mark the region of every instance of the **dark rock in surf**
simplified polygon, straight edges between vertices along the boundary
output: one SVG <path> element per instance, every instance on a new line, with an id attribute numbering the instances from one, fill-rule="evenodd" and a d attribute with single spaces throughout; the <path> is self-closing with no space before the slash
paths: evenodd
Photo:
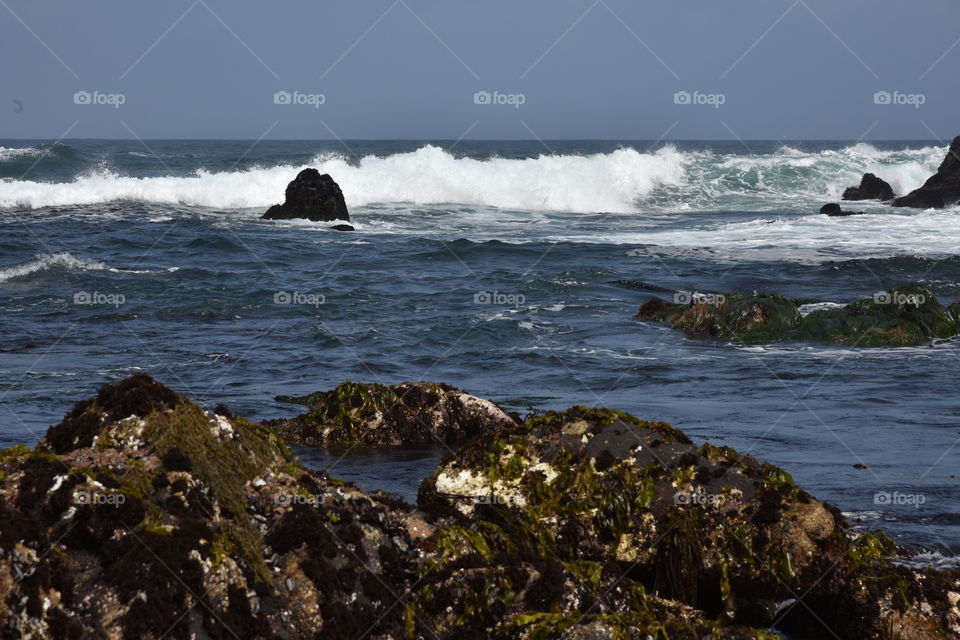
<path id="1" fill-rule="evenodd" d="M 896 207 L 931 208 L 943 208 L 960 203 L 960 136 L 956 136 L 952 142 L 946 156 L 935 175 L 928 179 L 923 186 L 902 197 L 895 199 L 892 204 Z"/>
<path id="2" fill-rule="evenodd" d="M 893 199 L 895 195 L 892 188 L 889 184 L 872 173 L 867 173 L 863 175 L 860 186 L 847 188 L 842 195 L 842 199 L 847 201 L 864 200 L 880 200 L 884 201 Z"/>
<path id="3" fill-rule="evenodd" d="M 352 225 L 344 224 L 338 224 L 330 227 L 331 230 L 340 231 L 355 231 L 355 229 Z"/>
<path id="4" fill-rule="evenodd" d="M 858 215 L 864 215 L 866 212 L 851 212 L 842 210 L 839 204 L 834 203 L 830 203 L 825 205 L 820 209 L 820 213 L 826 215 L 833 217 L 840 217 Z"/>
<path id="5" fill-rule="evenodd" d="M 281 205 L 274 205 L 263 215 L 262 219 L 278 220 L 299 219 L 306 219 L 316 222 L 325 222 L 339 220 L 350 221 L 349 215 L 342 192 L 338 184 L 327 174 L 322 175 L 314 168 L 303 169 L 288 185 L 285 192 L 285 202 Z"/>

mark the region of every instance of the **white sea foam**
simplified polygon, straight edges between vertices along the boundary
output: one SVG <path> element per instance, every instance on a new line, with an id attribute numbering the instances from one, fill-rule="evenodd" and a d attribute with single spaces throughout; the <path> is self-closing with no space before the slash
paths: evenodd
<path id="1" fill-rule="evenodd" d="M 4 161 L 22 157 L 39 157 L 45 153 L 44 149 L 36 147 L 16 148 L 18 147 L 9 148 L 0 146 L 0 161 Z"/>
<path id="2" fill-rule="evenodd" d="M 369 155 L 354 163 L 335 153 L 321 154 L 302 167 L 287 165 L 218 172 L 201 170 L 186 176 L 128 177 L 101 166 L 64 184 L 15 179 L 0 183 L 0 207 L 40 207 L 96 204 L 123 200 L 224 209 L 264 209 L 280 200 L 287 182 L 306 165 L 332 175 L 341 186 L 349 207 L 388 205 L 487 207 L 528 212 L 619 213 L 647 212 L 808 210 L 826 201 L 837 200 L 845 187 L 856 184 L 864 172 L 871 171 L 888 181 L 897 193 L 905 193 L 918 186 L 935 171 L 946 150 L 938 147 L 889 151 L 861 143 L 841 149 L 807 152 L 785 146 L 770 154 L 718 154 L 708 151 L 680 151 L 670 145 L 649 153 L 630 148 L 589 155 L 546 154 L 528 159 L 458 157 L 430 144 L 415 151 L 384 156 Z M 33 153 L 41 150 L 33 148 L 6 151 Z"/>
<path id="3" fill-rule="evenodd" d="M 73 271 L 92 271 L 109 269 L 103 262 L 78 258 L 67 252 L 49 253 L 38 254 L 35 259 L 28 262 L 0 269 L 0 283 L 13 279 L 23 277 L 40 271 L 58 267 Z"/>
<path id="4" fill-rule="evenodd" d="M 313 159 L 309 165 L 334 176 L 344 191 L 348 206 L 403 202 L 425 205 L 451 203 L 531 210 L 628 212 L 636 209 L 635 201 L 662 184 L 681 184 L 684 174 L 685 155 L 669 147 L 649 155 L 632 149 L 621 149 L 608 154 L 580 155 L 547 155 L 529 159 L 460 159 L 440 148 L 428 145 L 413 152 L 382 157 L 367 156 L 354 165 L 338 154 L 326 154 Z M 280 166 L 231 172 L 199 171 L 192 176 L 136 178 L 121 176 L 108 170 L 99 170 L 66 183 L 16 181 L 0 184 L 0 206 L 36 207 L 93 204 L 121 200 L 131 200 L 229 209 L 266 207 L 278 201 L 292 175 L 304 167 Z"/>
<path id="5" fill-rule="evenodd" d="M 73 272 L 88 271 L 107 271 L 113 273 L 143 274 L 158 273 L 158 271 L 143 269 L 127 269 L 110 267 L 104 262 L 76 257 L 67 251 L 57 253 L 45 253 L 37 254 L 33 260 L 25 263 L 0 268 L 0 284 L 46 270 L 59 269 Z M 177 271 L 180 267 L 170 267 L 162 270 L 162 272 L 172 273 Z"/>

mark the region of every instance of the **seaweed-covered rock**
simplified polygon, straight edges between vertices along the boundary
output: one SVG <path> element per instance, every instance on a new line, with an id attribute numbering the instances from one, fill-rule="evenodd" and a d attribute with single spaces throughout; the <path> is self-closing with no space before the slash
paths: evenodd
<path id="1" fill-rule="evenodd" d="M 907 285 L 876 294 L 873 298 L 864 299 L 841 308 L 820 309 L 804 315 L 800 312 L 806 301 L 788 299 L 775 294 L 746 295 L 738 294 L 727 296 L 719 302 L 693 302 L 689 304 L 676 304 L 655 299 L 645 302 L 636 314 L 637 318 L 665 322 L 693 336 L 709 336 L 749 344 L 776 342 L 807 342 L 832 343 L 864 347 L 918 346 L 936 339 L 947 339 L 960 335 L 960 304 L 943 307 L 928 288 L 918 285 Z"/>
<path id="2" fill-rule="evenodd" d="M 407 382 L 397 385 L 364 384 L 347 381 L 332 390 L 298 397 L 278 396 L 277 400 L 309 406 L 307 413 L 288 420 L 276 420 L 265 423 L 278 431 L 288 443 L 303 445 L 348 444 L 417 446 L 456 442 L 479 434 L 517 425 L 517 419 L 490 401 L 476 397 L 449 385 L 423 382 Z"/>
<path id="3" fill-rule="evenodd" d="M 0 628 L 2 637 L 59 638 L 301 638 L 358 636 L 369 629 L 371 634 L 400 637 L 406 625 L 401 597 L 415 571 L 404 509 L 374 499 L 339 481 L 307 471 L 294 461 L 276 434 L 244 419 L 212 414 L 142 374 L 102 389 L 96 398 L 79 403 L 34 451 L 21 446 L 0 453 Z"/>
<path id="4" fill-rule="evenodd" d="M 843 200 L 851 201 L 860 200 L 880 200 L 884 201 L 893 199 L 895 195 L 891 186 L 885 181 L 872 173 L 865 173 L 862 178 L 860 185 L 856 187 L 850 187 L 845 190 L 842 196 Z"/>
<path id="5" fill-rule="evenodd" d="M 956 136 L 952 142 L 947 153 L 936 174 L 929 178 L 921 187 L 902 197 L 895 199 L 892 204 L 896 207 L 935 208 L 943 208 L 960 203 L 960 136 Z"/>
<path id="6" fill-rule="evenodd" d="M 615 410 L 579 408 L 533 416 L 518 428 L 473 439 L 447 460 L 420 488 L 420 506 L 445 524 L 425 544 L 429 564 L 415 606 L 427 616 L 446 610 L 443 629 L 483 627 L 492 637 L 557 637 L 572 628 L 571 637 L 609 637 L 622 628 L 621 637 L 771 637 L 769 626 L 809 637 L 874 638 L 941 638 L 956 608 L 947 593 L 960 585 L 960 575 L 914 572 L 886 561 L 893 545 L 880 534 L 851 535 L 837 510 L 821 503 L 796 486 L 787 472 L 726 447 L 695 446 L 683 433 L 663 423 L 647 423 Z M 526 628 L 526 635 L 509 631 Z"/>

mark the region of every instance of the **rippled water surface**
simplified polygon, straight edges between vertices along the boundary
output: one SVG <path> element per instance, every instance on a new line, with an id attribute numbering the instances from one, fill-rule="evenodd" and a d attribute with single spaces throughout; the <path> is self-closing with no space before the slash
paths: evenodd
<path id="1" fill-rule="evenodd" d="M 902 192 L 918 186 L 941 162 L 945 149 L 926 142 L 861 144 L 796 142 L 702 143 L 561 142 L 533 143 L 348 142 L 349 149 L 325 143 L 187 142 L 71 142 L 56 145 L 0 140 L 0 446 L 34 442 L 72 406 L 102 384 L 142 371 L 209 405 L 224 401 L 235 412 L 257 418 L 291 415 L 297 408 L 275 402 L 274 395 L 329 389 L 345 379 L 389 383 L 420 379 L 448 382 L 521 411 L 583 404 L 619 407 L 640 417 L 671 422 L 695 439 L 727 444 L 784 467 L 810 492 L 837 505 L 865 527 L 883 527 L 902 541 L 929 549 L 935 562 L 960 550 L 958 354 L 956 341 L 909 349 L 855 349 L 815 345 L 747 346 L 686 337 L 664 326 L 632 318 L 641 301 L 677 290 L 775 292 L 816 301 L 844 303 L 911 280 L 929 285 L 945 303 L 960 299 L 960 211 L 923 212 L 866 203 L 867 216 L 845 219 L 817 215 L 819 207 L 871 170 Z M 420 480 L 432 470 L 442 451 L 302 451 L 305 461 L 373 489 L 382 488 L 412 500 Z M 257 219 L 303 165 L 330 172 L 343 187 L 357 233 L 339 233 L 310 222 L 267 222 Z M 626 279 L 655 285 L 650 289 L 617 283 Z"/>

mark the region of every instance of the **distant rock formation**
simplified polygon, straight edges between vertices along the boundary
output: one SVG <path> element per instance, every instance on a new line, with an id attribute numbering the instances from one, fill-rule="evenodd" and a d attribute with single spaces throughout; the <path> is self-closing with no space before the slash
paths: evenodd
<path id="1" fill-rule="evenodd" d="M 946 157 L 940 166 L 936 174 L 927 180 L 923 186 L 902 197 L 895 199 L 892 205 L 898 207 L 929 208 L 943 208 L 960 203 L 960 136 L 956 136 L 952 142 Z"/>
<path id="2" fill-rule="evenodd" d="M 891 186 L 886 182 L 872 173 L 864 173 L 859 187 L 850 187 L 845 190 L 842 196 L 843 200 L 851 201 L 860 200 L 880 200 L 884 201 L 893 199 L 895 195 Z"/>
<path id="3" fill-rule="evenodd" d="M 320 174 L 316 168 L 303 169 L 287 186 L 285 192 L 285 202 L 281 205 L 274 205 L 263 215 L 261 219 L 275 220 L 306 219 L 316 222 L 324 222 L 338 220 L 350 221 L 349 215 L 342 192 L 338 184 L 327 174 Z"/>
<path id="4" fill-rule="evenodd" d="M 842 210 L 839 204 L 835 203 L 830 203 L 825 205 L 820 209 L 820 213 L 826 215 L 833 217 L 837 217 L 859 215 L 864 215 L 866 212 L 851 212 Z"/>

